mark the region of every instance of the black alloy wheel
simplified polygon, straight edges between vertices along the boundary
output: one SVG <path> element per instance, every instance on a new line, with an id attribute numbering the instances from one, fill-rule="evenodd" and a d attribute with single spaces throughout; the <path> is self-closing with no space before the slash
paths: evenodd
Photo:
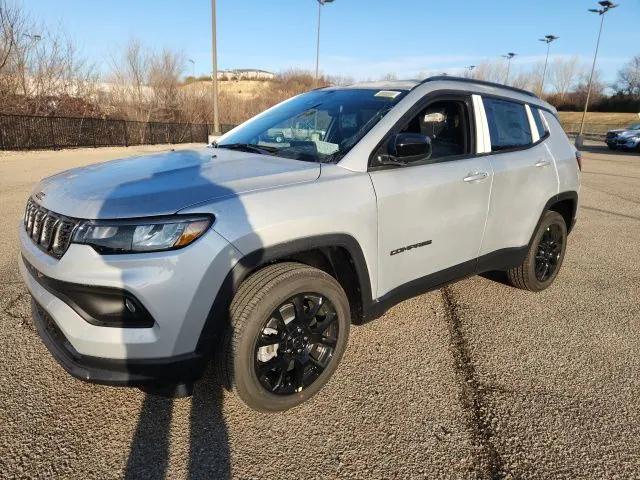
<path id="1" fill-rule="evenodd" d="M 522 263 L 507 270 L 507 277 L 510 284 L 517 288 L 536 292 L 546 289 L 555 281 L 563 262 L 567 246 L 567 223 L 562 215 L 555 211 L 546 211 L 541 218 L 528 247 L 526 256 Z"/>
<path id="2" fill-rule="evenodd" d="M 299 293 L 289 298 L 273 311 L 260 330 L 255 344 L 254 355 L 254 364 L 255 372 L 262 386 L 268 391 L 277 395 L 292 395 L 309 387 L 322 373 L 332 360 L 337 343 L 339 332 L 338 316 L 334 305 L 323 295 L 316 293 Z"/>
<path id="3" fill-rule="evenodd" d="M 535 257 L 535 271 L 536 279 L 540 282 L 545 282 L 556 272 L 563 249 L 564 237 L 562 229 L 557 223 L 553 223 L 546 228 L 538 244 L 537 251 Z"/>

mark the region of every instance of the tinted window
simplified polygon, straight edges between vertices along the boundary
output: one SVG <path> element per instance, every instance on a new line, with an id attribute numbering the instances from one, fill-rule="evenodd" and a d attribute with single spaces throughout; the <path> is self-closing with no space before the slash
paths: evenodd
<path id="1" fill-rule="evenodd" d="M 542 112 L 537 108 L 531 108 L 533 117 L 540 137 L 541 139 L 547 135 L 548 131 L 544 122 L 542 118 Z"/>
<path id="2" fill-rule="evenodd" d="M 525 146 L 532 143 L 532 138 L 530 126 L 524 105 L 518 103 L 502 100 L 490 98 L 483 98 L 484 107 L 486 112 L 490 132 L 492 151 L 497 151 Z"/>
<path id="3" fill-rule="evenodd" d="M 470 140 L 467 108 L 464 102 L 455 100 L 442 100 L 430 104 L 413 118 L 409 122 L 400 132 L 418 133 L 430 137 L 432 146 L 432 154 L 431 159 L 435 160 L 441 158 L 466 154 L 470 153 Z"/>

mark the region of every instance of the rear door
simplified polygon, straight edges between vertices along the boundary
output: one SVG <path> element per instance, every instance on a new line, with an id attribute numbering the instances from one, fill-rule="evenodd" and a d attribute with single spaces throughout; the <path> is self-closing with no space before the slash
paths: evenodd
<path id="1" fill-rule="evenodd" d="M 558 178 L 553 157 L 547 147 L 548 131 L 539 132 L 531 108 L 526 104 L 513 100 L 484 96 L 482 100 L 488 124 L 491 151 L 488 157 L 494 174 L 488 218 L 480 256 L 507 248 L 527 246 L 534 229 L 546 204 L 558 191 Z"/>
<path id="2" fill-rule="evenodd" d="M 492 175 L 489 158 L 476 155 L 475 125 L 471 97 L 466 95 L 447 95 L 426 99 L 412 110 L 389 134 L 389 138 L 397 132 L 419 133 L 431 137 L 433 152 L 431 157 L 405 166 L 386 166 L 378 163 L 388 148 L 384 141 L 372 159 L 370 175 L 377 196 L 378 216 L 379 270 L 378 294 L 379 298 L 400 286 L 418 290 L 428 284 L 437 284 L 474 271 L 487 214 Z"/>

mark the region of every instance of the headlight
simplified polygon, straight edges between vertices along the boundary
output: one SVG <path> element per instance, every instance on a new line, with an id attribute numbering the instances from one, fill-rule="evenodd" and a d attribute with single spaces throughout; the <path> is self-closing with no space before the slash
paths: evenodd
<path id="1" fill-rule="evenodd" d="M 89 221 L 83 223 L 78 227 L 73 236 L 72 243 L 90 245 L 100 253 L 106 254 L 125 253 L 154 252 L 182 248 L 190 244 L 202 235 L 213 222 L 213 216 L 197 215 L 186 215 L 158 218 L 127 220 L 111 220 Z"/>

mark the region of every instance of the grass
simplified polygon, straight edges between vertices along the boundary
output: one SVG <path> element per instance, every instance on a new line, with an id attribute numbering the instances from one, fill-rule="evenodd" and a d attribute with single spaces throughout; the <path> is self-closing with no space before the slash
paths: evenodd
<path id="1" fill-rule="evenodd" d="M 620 113 L 598 112 L 588 112 L 586 118 L 585 123 L 592 124 L 600 124 L 626 126 L 631 123 L 640 122 L 640 117 L 635 113 Z M 564 124 L 573 124 L 580 123 L 582 119 L 582 112 L 559 112 L 560 121 Z"/>

